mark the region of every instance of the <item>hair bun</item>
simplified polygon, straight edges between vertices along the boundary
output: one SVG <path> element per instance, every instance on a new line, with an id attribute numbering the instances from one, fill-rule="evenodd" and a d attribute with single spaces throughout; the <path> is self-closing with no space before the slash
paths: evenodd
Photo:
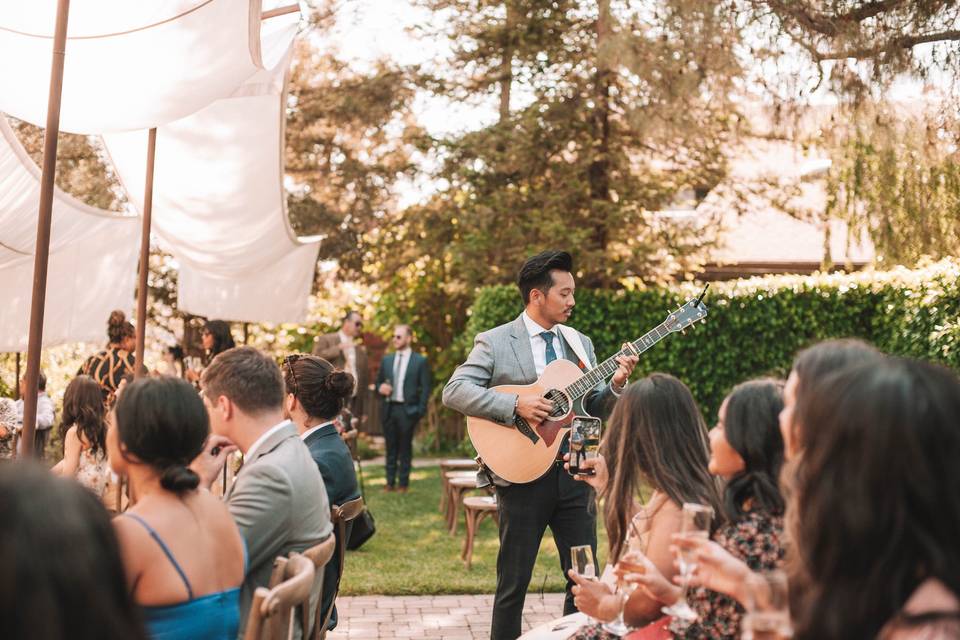
<path id="1" fill-rule="evenodd" d="M 198 474 L 183 464 L 178 464 L 166 468 L 161 476 L 160 481 L 162 487 L 170 491 L 178 493 L 195 489 L 199 486 L 200 479 Z"/>
<path id="2" fill-rule="evenodd" d="M 355 384 L 354 377 L 350 374 L 341 370 L 335 370 L 328 375 L 323 382 L 324 390 L 340 398 L 346 398 L 353 394 Z"/>
<path id="3" fill-rule="evenodd" d="M 113 327 L 118 327 L 122 326 L 126 322 L 126 318 L 125 313 L 121 310 L 115 310 L 111 312 L 108 321 L 108 326 Z"/>

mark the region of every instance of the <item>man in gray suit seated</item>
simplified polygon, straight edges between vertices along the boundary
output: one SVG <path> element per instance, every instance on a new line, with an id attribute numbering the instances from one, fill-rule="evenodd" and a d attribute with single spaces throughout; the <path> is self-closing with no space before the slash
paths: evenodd
<path id="1" fill-rule="evenodd" d="M 251 347 L 237 347 L 217 355 L 202 375 L 203 396 L 210 417 L 211 435 L 203 453 L 194 462 L 192 467 L 200 476 L 204 486 L 209 487 L 219 475 L 228 453 L 238 448 L 244 454 L 244 464 L 224 498 L 246 544 L 249 558 L 241 595 L 241 637 L 246 623 L 254 590 L 268 585 L 275 558 L 319 544 L 333 532 L 329 503 L 321 475 L 295 425 L 283 417 L 284 385 L 279 367 L 272 359 Z M 311 613 L 316 603 L 314 594 Z"/>

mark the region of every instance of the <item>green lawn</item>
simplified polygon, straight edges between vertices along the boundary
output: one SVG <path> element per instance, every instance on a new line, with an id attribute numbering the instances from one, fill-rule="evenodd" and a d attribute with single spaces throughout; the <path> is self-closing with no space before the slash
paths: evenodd
<path id="1" fill-rule="evenodd" d="M 468 571 L 459 557 L 465 535 L 462 512 L 459 517 L 457 536 L 449 536 L 442 515 L 438 510 L 440 491 L 439 466 L 412 469 L 410 491 L 406 494 L 384 493 L 383 466 L 366 463 L 364 469 L 367 501 L 376 520 L 377 532 L 360 550 L 348 552 L 341 594 L 346 595 L 380 594 L 397 595 L 468 594 L 494 593 L 496 580 L 496 558 L 499 545 L 496 525 L 490 517 L 483 521 L 474 548 L 472 568 Z M 562 591 L 564 584 L 559 567 L 559 558 L 549 530 L 544 538 L 530 587 L 530 593 Z M 599 554 L 605 556 L 606 540 L 600 524 Z"/>

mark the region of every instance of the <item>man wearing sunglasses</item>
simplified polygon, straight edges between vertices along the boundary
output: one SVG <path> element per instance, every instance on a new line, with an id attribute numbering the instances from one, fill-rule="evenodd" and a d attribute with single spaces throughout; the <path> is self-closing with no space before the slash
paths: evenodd
<path id="1" fill-rule="evenodd" d="M 357 311 L 347 311 L 342 319 L 340 329 L 334 333 L 315 336 L 312 354 L 323 358 L 338 368 L 350 373 L 356 381 L 356 385 L 353 396 L 348 404 L 348 408 L 361 424 L 366 414 L 365 405 L 369 380 L 367 351 L 362 343 L 363 318 Z"/>
<path id="2" fill-rule="evenodd" d="M 417 422 L 425 415 L 430 391 L 430 374 L 426 358 L 411 349 L 412 331 L 408 325 L 398 325 L 394 330 L 392 337 L 394 352 L 384 357 L 377 376 L 376 387 L 382 402 L 382 426 L 386 447 L 386 491 L 406 492 L 408 488 L 412 453 L 412 441 Z"/>

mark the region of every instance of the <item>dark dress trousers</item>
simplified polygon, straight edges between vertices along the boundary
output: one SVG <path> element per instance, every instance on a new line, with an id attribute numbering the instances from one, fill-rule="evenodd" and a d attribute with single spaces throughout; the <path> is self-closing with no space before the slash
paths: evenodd
<path id="1" fill-rule="evenodd" d="M 305 443 L 323 478 L 330 506 L 341 505 L 346 502 L 360 497 L 355 469 L 349 450 L 337 431 L 335 426 L 331 421 L 306 437 Z M 324 570 L 322 611 L 326 614 L 333 601 L 339 567 L 339 554 L 335 553 Z M 337 613 L 335 607 L 330 622 L 329 630 L 335 628 L 337 621 Z M 348 538 L 351 528 L 348 524 L 345 532 Z M 338 545 L 346 543 L 338 539 Z M 338 534 L 336 526 L 333 533 Z"/>
<path id="2" fill-rule="evenodd" d="M 412 442 L 417 422 L 426 414 L 431 384 L 431 376 L 426 358 L 412 350 L 403 380 L 403 402 L 397 402 L 381 395 L 381 407 L 382 425 L 386 447 L 386 485 L 392 488 L 396 480 L 401 488 L 409 485 L 409 476 L 412 457 Z M 384 357 L 374 386 L 378 391 L 381 384 L 389 379 L 393 383 L 396 353 L 392 353 Z"/>

